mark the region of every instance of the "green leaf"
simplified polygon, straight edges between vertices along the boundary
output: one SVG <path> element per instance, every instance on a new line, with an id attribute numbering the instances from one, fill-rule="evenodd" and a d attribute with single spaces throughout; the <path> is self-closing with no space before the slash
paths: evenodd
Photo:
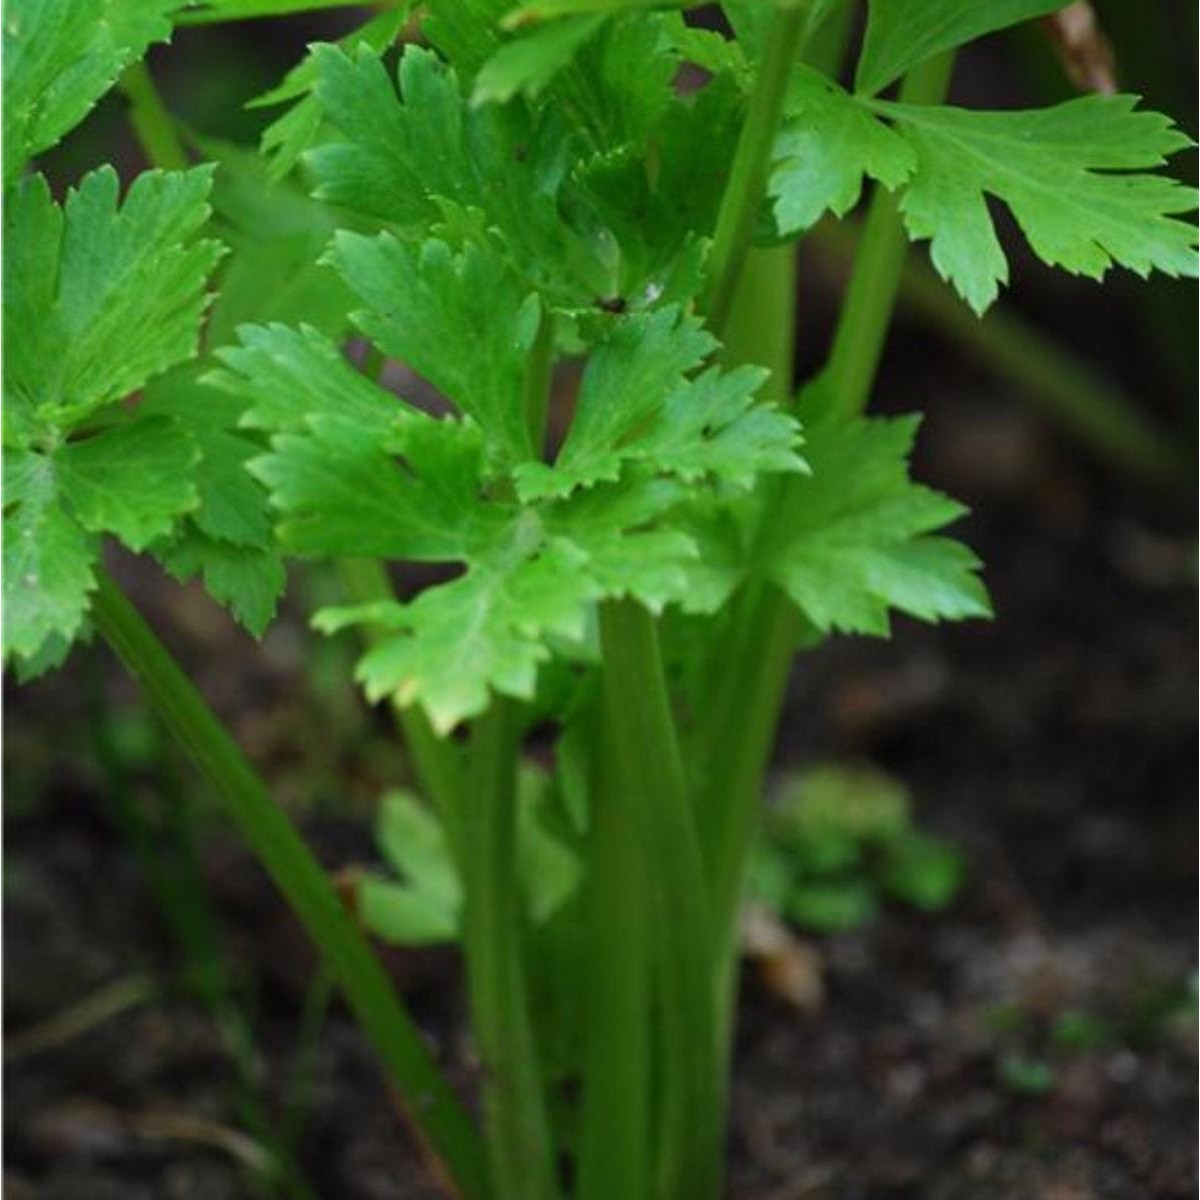
<path id="1" fill-rule="evenodd" d="M 9 198 L 5 211 L 4 316 L 4 367 L 6 396 L 29 423 L 70 429 L 101 407 L 126 397 L 153 376 L 196 353 L 200 320 L 206 304 L 204 285 L 221 252 L 217 243 L 194 236 L 206 219 L 211 167 L 181 172 L 148 171 L 138 176 L 119 209 L 117 175 L 107 166 L 88 175 L 59 210 L 41 176 L 29 179 Z"/>
<path id="2" fill-rule="evenodd" d="M 239 622 L 255 636 L 261 636 L 272 620 L 286 583 L 284 568 L 276 549 L 236 544 L 206 535 L 190 520 L 186 520 L 172 542 L 153 547 L 153 552 L 168 573 L 181 582 L 200 574 L 211 597 L 230 610 Z"/>
<path id="3" fill-rule="evenodd" d="M 246 470 L 248 462 L 264 450 L 264 442 L 238 427 L 244 416 L 244 405 L 236 398 L 198 380 L 190 367 L 160 378 L 145 391 L 138 411 L 144 416 L 168 416 L 185 428 L 199 450 L 199 460 L 188 474 L 199 501 L 188 517 L 204 535 L 237 546 L 267 549 L 273 545 L 273 532 L 265 491 Z"/>
<path id="4" fill-rule="evenodd" d="M 676 535 L 629 527 L 632 522 L 657 515 L 662 506 L 657 497 L 624 496 L 604 510 L 571 511 L 570 503 L 543 516 L 534 510 L 517 510 L 486 546 L 477 549 L 465 575 L 447 584 L 428 589 L 407 605 L 393 604 L 318 612 L 316 626 L 329 633 L 348 624 L 374 623 L 388 634 L 362 659 L 357 674 L 372 701 L 392 696 L 401 704 L 421 703 L 438 732 L 448 732 L 460 721 L 485 711 L 492 690 L 527 701 L 534 695 L 538 667 L 549 659 L 554 641 L 578 642 L 583 637 L 593 603 L 609 594 L 631 593 L 654 607 L 680 595 L 686 579 L 678 563 L 691 552 L 690 543 Z"/>
<path id="5" fill-rule="evenodd" d="M 849 878 L 843 880 L 835 879 L 812 879 L 797 883 L 787 897 L 784 913 L 799 925 L 819 933 L 832 934 L 848 932 L 867 924 L 876 914 L 878 905 L 875 893 L 869 882 L 861 879 Z"/>
<path id="6" fill-rule="evenodd" d="M 776 163 L 767 187 L 774 200 L 774 219 L 784 233 L 808 229 L 828 210 L 841 217 L 858 202 L 866 174 L 893 190 L 906 181 L 916 167 L 916 155 L 901 135 L 879 121 L 872 113 L 852 100 L 838 85 L 810 69 L 799 67 L 794 71 L 785 108 L 785 119 L 775 146 Z"/>
<path id="7" fill-rule="evenodd" d="M 247 108 L 270 107 L 296 100 L 286 113 L 264 129 L 260 143 L 263 154 L 269 161 L 265 171 L 271 182 L 278 182 L 291 172 L 302 154 L 314 144 L 322 122 L 321 104 L 312 91 L 319 75 L 316 59 L 311 48 L 304 58 L 288 73 L 280 84 L 248 102 Z M 338 47 L 353 53 L 360 44 L 380 54 L 394 43 L 407 21 L 410 5 L 403 4 L 378 14 L 337 42 Z"/>
<path id="8" fill-rule="evenodd" d="M 748 488 L 759 472 L 802 470 L 803 464 L 794 452 L 800 436 L 795 421 L 772 406 L 754 403 L 754 395 L 767 375 L 761 368 L 745 367 L 723 374 L 715 369 L 687 378 L 718 345 L 712 337 L 673 307 L 628 317 L 617 324 L 591 355 L 584 374 L 570 431 L 552 468 L 540 463 L 523 463 L 515 472 L 521 499 L 568 495 L 576 488 L 618 479 L 625 463 L 641 462 L 690 482 L 711 475 L 737 487 Z"/>
<path id="9" fill-rule="evenodd" d="M 969 112 L 955 108 L 878 104 L 879 110 L 899 121 L 918 162 L 899 203 L 911 238 L 930 238 L 933 264 L 980 313 L 995 299 L 999 283 L 1007 281 L 1007 266 L 987 208 L 987 194 L 1006 202 L 1037 256 L 1049 264 L 1099 280 L 1114 262 L 1145 276 L 1154 268 L 1170 275 L 1196 275 L 1196 225 L 1171 218 L 1196 207 L 1196 191 L 1164 177 L 1130 172 L 1160 165 L 1167 155 L 1191 143 L 1160 114 L 1135 111 L 1136 96 L 1088 96 L 1047 109 L 1018 112 Z"/>
<path id="10" fill-rule="evenodd" d="M 320 260 L 336 228 L 345 226 L 326 206 L 312 200 L 290 183 L 274 181 L 262 156 L 238 146 L 205 138 L 203 149 L 217 164 L 212 196 L 214 231 L 232 251 L 220 270 L 219 290 L 210 311 L 204 336 L 207 348 L 233 342 L 236 328 L 243 323 L 304 322 L 336 338 L 348 329 L 351 295 L 332 268 Z"/>
<path id="11" fill-rule="evenodd" d="M 952 846 L 940 839 L 914 831 L 889 844 L 881 884 L 890 895 L 924 912 L 936 912 L 947 907 L 960 890 L 966 874 L 966 867 L 961 854 Z"/>
<path id="12" fill-rule="evenodd" d="M 400 790 L 388 793 L 382 800 L 375 824 L 375 840 L 398 881 L 387 880 L 369 875 L 360 879 L 357 891 L 358 910 L 368 929 L 383 940 L 400 945 L 436 944 L 455 940 L 460 932 L 463 890 L 441 823 L 413 794 Z"/>
<path id="13" fill-rule="evenodd" d="M 1136 97 L 1091 95 L 1047 109 L 1013 112 L 975 112 L 951 107 L 911 105 L 858 99 L 803 68 L 795 75 L 770 185 L 776 223 L 785 235 L 810 226 L 826 208 L 840 215 L 857 201 L 865 173 L 898 193 L 906 227 L 912 239 L 930 238 L 933 263 L 979 313 L 987 309 L 1007 275 L 1007 263 L 995 232 L 986 197 L 993 196 L 1007 204 L 1037 255 L 1051 265 L 1098 279 L 1114 262 L 1145 276 L 1153 268 L 1171 275 L 1196 275 L 1196 226 L 1174 217 L 1196 207 L 1196 192 L 1167 177 L 1144 172 L 1191 143 L 1159 114 L 1135 111 Z"/>
<path id="14" fill-rule="evenodd" d="M 68 643 L 79 633 L 94 583 L 93 567 L 99 552 L 98 533 L 113 533 L 136 551 L 171 531 L 178 517 L 198 503 L 189 472 L 197 457 L 196 444 L 177 423 L 165 417 L 136 415 L 121 420 L 89 437 L 45 449 L 5 447 L 4 554 L 4 653 L 28 659 L 40 653 L 49 638 Z"/>
<path id="15" fill-rule="evenodd" d="M 332 256 L 344 279 L 368 308 L 353 315 L 354 323 L 384 351 L 408 364 L 479 425 L 497 456 L 519 462 L 534 455 L 522 402 L 526 362 L 541 320 L 539 306 L 499 256 L 472 242 L 456 255 L 447 243 L 431 239 L 418 247 L 406 246 L 388 233 L 372 239 L 342 232 L 335 240 Z"/>
<path id="16" fill-rule="evenodd" d="M 529 286 L 551 294 L 559 305 L 579 306 L 605 294 L 609 276 L 599 244 L 574 229 L 561 215 L 558 198 L 570 157 L 562 115 L 545 109 L 534 119 L 522 105 L 470 107 L 461 95 L 456 74 L 425 49 L 409 45 L 399 63 L 399 97 L 380 60 L 362 51 L 353 61 L 331 47 L 315 47 L 321 74 L 317 91 L 330 122 L 343 137 L 315 148 L 307 158 L 316 182 L 315 196 L 363 216 L 391 223 L 407 237 L 417 240 L 439 234 L 449 224 L 487 230 L 501 241 L 511 261 L 527 278 Z"/>
<path id="17" fill-rule="evenodd" d="M 518 872 L 530 917 L 535 924 L 543 924 L 555 915 L 578 889 L 583 871 L 579 855 L 550 829 L 547 818 L 551 806 L 553 782 L 547 772 L 529 763 L 521 763 L 518 774 L 517 807 L 517 842 Z"/>
<path id="18" fill-rule="evenodd" d="M 485 62 L 476 76 L 472 96 L 472 103 L 507 103 L 519 94 L 535 98 L 573 58 L 580 47 L 597 32 L 603 22 L 603 15 L 587 15 L 566 19 L 537 27 L 527 35 L 505 43 Z"/>
<path id="19" fill-rule="evenodd" d="M 69 644 L 80 630 L 95 582 L 92 569 L 97 549 L 96 539 L 85 532 L 64 509 L 58 495 L 54 462 L 47 456 L 6 446 L 4 450 L 3 627 L 4 658 L 14 654 L 29 660 L 52 638 Z"/>
<path id="20" fill-rule="evenodd" d="M 468 77 L 472 76 L 501 44 L 500 21 L 511 0 L 426 0 L 427 15 L 421 26 L 421 32 L 435 49 Z"/>
<path id="21" fill-rule="evenodd" d="M 368 430 L 346 418 L 320 415 L 309 418 L 307 435 L 282 434 L 273 439 L 271 453 L 253 462 L 254 473 L 271 489 L 272 503 L 286 515 L 278 529 L 281 542 L 294 553 L 335 557 L 368 556 L 436 562 L 462 558 L 496 525 L 494 515 L 479 497 L 479 440 L 454 422 L 426 419 L 389 443 L 379 443 Z M 396 458 L 403 453 L 405 470 Z"/>
<path id="22" fill-rule="evenodd" d="M 355 369 L 333 342 L 316 330 L 304 327 L 296 331 L 279 324 L 267 326 L 242 326 L 239 330 L 240 344 L 220 347 L 214 355 L 223 365 L 204 380 L 238 397 L 245 406 L 244 424 L 272 432 L 304 431 L 311 415 L 352 418 L 370 435 L 387 436 L 406 415 L 395 397 Z"/>
<path id="23" fill-rule="evenodd" d="M 867 28 L 856 74 L 855 89 L 861 93 L 874 94 L 923 61 L 986 34 L 1062 8 L 1062 0 L 938 0 L 870 0 Z"/>
<path id="24" fill-rule="evenodd" d="M 829 423 L 807 430 L 806 455 L 813 475 L 794 481 L 804 498 L 797 523 L 772 528 L 762 568 L 792 599 L 818 629 L 888 635 L 890 606 L 927 621 L 991 615 L 986 593 L 975 574 L 980 563 L 966 547 L 942 537 L 928 536 L 964 513 L 960 504 L 908 480 L 907 461 L 918 423 L 914 418 Z"/>
<path id="25" fill-rule="evenodd" d="M 121 423 L 87 439 L 70 442 L 55 451 L 56 481 L 67 505 L 81 525 L 90 532 L 112 532 L 134 551 L 143 550 L 154 540 L 168 533 L 179 515 L 195 507 L 199 498 L 189 472 L 200 456 L 195 442 L 177 423 L 164 417 L 140 417 L 130 422 Z"/>
<path id="26" fill-rule="evenodd" d="M 124 67 L 141 58 L 150 44 L 168 39 L 171 31 L 170 14 L 180 6 L 180 0 L 6 0 L 3 16 L 3 177 L 5 189 L 14 181 L 29 158 L 50 147 L 84 118 L 95 102 L 111 87 Z"/>

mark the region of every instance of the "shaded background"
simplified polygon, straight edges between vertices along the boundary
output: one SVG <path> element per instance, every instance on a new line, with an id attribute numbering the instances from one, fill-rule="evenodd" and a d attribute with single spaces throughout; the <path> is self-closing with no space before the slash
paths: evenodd
<path id="1" fill-rule="evenodd" d="M 746 973 L 732 1145 L 733 1194 L 741 1200 L 880 1197 L 1182 1197 L 1196 1194 L 1196 633 L 1194 488 L 1152 471 L 1137 478 L 1060 426 L 1018 381 L 987 366 L 979 349 L 902 303 L 875 393 L 876 411 L 927 413 L 914 473 L 972 507 L 961 534 L 983 557 L 998 620 L 937 629 L 899 620 L 891 642 L 839 638 L 798 661 L 778 745 L 779 770 L 816 760 L 873 763 L 909 786 L 921 826 L 953 840 L 968 861 L 967 883 L 954 905 L 935 916 L 889 909 L 862 930 L 811 941 L 826 1000 L 817 1012 L 797 1013 L 752 970 Z M 337 1200 L 430 1197 L 433 1192 L 347 1016 L 327 999 L 304 939 L 102 647 L 77 651 L 62 674 L 16 691 L 6 681 L 5 816 L 5 1197 L 68 1200 L 265 1195 L 255 1128 L 283 1129 L 311 1194 Z M 311 637 L 303 619 L 331 584 L 318 570 L 296 573 L 281 617 L 258 648 L 195 588 L 177 588 L 148 565 L 120 557 L 113 564 L 333 869 L 375 860 L 369 825 L 378 793 L 405 771 L 384 714 L 368 711 L 348 683 L 351 647 Z M 1000 302 L 1130 400 L 1187 459 L 1195 447 L 1196 306 L 1193 286 L 1117 273 L 1102 288 L 1043 268 L 1009 236 L 1013 288 Z M 346 9 L 333 15 L 185 30 L 149 57 L 170 108 L 201 132 L 251 143 L 277 111 L 245 111 L 243 103 L 275 83 L 312 39 L 339 37 L 361 18 Z M 1195 12 L 1192 4 L 1097 4 L 1116 51 L 1121 83 L 1195 132 Z M 951 98 L 973 106 L 1042 105 L 1072 94 L 1042 35 L 1032 28 L 972 46 L 959 59 Z M 389 952 L 387 960 L 464 1085 L 471 1073 L 454 955 Z M 802 376 L 819 366 L 831 331 L 846 260 L 818 237 L 802 253 L 798 356 Z M 128 177 L 142 165 L 117 96 L 43 162 L 58 188 L 105 159 Z M 90 1005 L 74 1027 L 51 1018 L 84 999 Z M 164 869 L 147 872 L 137 846 L 149 846 Z M 1182 155 L 1173 170 L 1194 177 L 1194 155 Z M 181 953 L 179 918 L 194 925 Z"/>

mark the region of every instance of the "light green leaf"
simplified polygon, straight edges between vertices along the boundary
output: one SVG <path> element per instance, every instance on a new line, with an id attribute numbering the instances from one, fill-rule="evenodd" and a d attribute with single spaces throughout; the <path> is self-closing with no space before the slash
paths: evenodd
<path id="1" fill-rule="evenodd" d="M 406 415 L 397 398 L 356 370 L 334 343 L 316 330 L 303 327 L 296 331 L 280 324 L 265 326 L 246 325 L 239 328 L 240 343 L 219 348 L 215 356 L 224 366 L 209 374 L 205 381 L 238 397 L 246 405 L 243 423 L 253 428 L 276 432 L 303 430 L 310 416 L 322 414 L 352 418 L 368 433 L 382 437 L 390 436 Z"/>
<path id="2" fill-rule="evenodd" d="M 926 621 L 990 616 L 986 594 L 976 575 L 979 560 L 963 545 L 932 534 L 960 516 L 964 511 L 958 503 L 908 480 L 907 461 L 918 423 L 910 418 L 825 423 L 807 431 L 806 453 L 813 475 L 795 483 L 803 493 L 798 522 L 773 526 L 762 559 L 762 570 L 785 591 L 818 629 L 888 635 L 888 608 L 896 608 Z"/>
<path id="3" fill-rule="evenodd" d="M 3 13 L 3 177 L 5 189 L 14 181 L 29 158 L 51 146 L 83 119 L 97 100 L 111 87 L 124 67 L 142 57 L 150 43 L 166 40 L 171 34 L 170 14 L 180 6 L 180 0 L 6 0 Z"/>
<path id="4" fill-rule="evenodd" d="M 396 789 L 383 797 L 375 824 L 375 840 L 397 880 L 368 875 L 359 880 L 357 891 L 358 911 L 369 931 L 389 943 L 401 945 L 422 945 L 449 942 L 458 938 L 464 893 L 441 823 L 412 793 Z"/>
<path id="5" fill-rule="evenodd" d="M 624 463 L 639 462 L 691 482 L 708 475 L 738 487 L 749 488 L 758 473 L 802 469 L 794 450 L 800 438 L 795 421 L 775 408 L 753 400 L 767 372 L 748 366 L 723 374 L 715 369 L 687 378 L 718 345 L 697 323 L 683 318 L 676 308 L 626 317 L 594 351 L 585 370 L 570 431 L 553 467 L 538 463 L 520 464 L 515 473 L 521 499 L 568 495 L 576 488 L 618 479 Z"/>
<path id="6" fill-rule="evenodd" d="M 633 434 L 660 412 L 669 395 L 684 386 L 684 376 L 715 350 L 719 343 L 696 322 L 683 319 L 676 308 L 632 316 L 617 323 L 590 357 L 582 382 L 570 430 L 552 469 L 534 462 L 518 468 L 516 475 L 523 499 L 547 495 L 567 495 L 576 488 L 618 479 Z"/>
<path id="7" fill-rule="evenodd" d="M 545 639 L 552 635 L 575 641 L 582 637 L 588 604 L 600 598 L 603 592 L 586 572 L 586 560 L 568 544 L 547 544 L 535 519 L 516 519 L 504 537 L 460 579 L 425 591 L 408 606 L 393 605 L 388 626 L 391 635 L 381 640 L 361 661 L 356 675 L 373 701 L 392 696 L 403 705 L 420 702 L 437 730 L 445 734 L 461 720 L 480 714 L 488 707 L 491 689 L 523 700 L 533 697 L 538 666 L 551 656 Z M 327 627 L 318 613 L 318 628 Z"/>
<path id="8" fill-rule="evenodd" d="M 1145 276 L 1153 268 L 1172 275 L 1196 275 L 1196 226 L 1174 216 L 1196 208 L 1196 192 L 1167 177 L 1144 172 L 1191 143 L 1159 114 L 1135 111 L 1136 97 L 1092 95 L 1043 110 L 989 112 L 861 100 L 801 69 L 790 94 L 791 106 L 778 147 L 783 158 L 770 179 L 776 220 L 784 234 L 809 226 L 827 207 L 840 214 L 857 200 L 864 172 L 898 193 L 906 226 L 913 239 L 930 238 L 933 263 L 979 313 L 987 309 L 1007 275 L 1007 263 L 995 232 L 986 197 L 993 196 L 1007 204 L 1037 255 L 1049 264 L 1098 279 L 1114 262 Z M 890 129 L 875 118 L 888 118 Z"/>
<path id="9" fill-rule="evenodd" d="M 271 491 L 272 503 L 286 515 L 277 530 L 284 547 L 303 555 L 368 556 L 436 562 L 463 558 L 496 522 L 479 497 L 479 442 L 454 422 L 425 418 L 421 429 L 414 423 L 407 436 L 382 445 L 359 425 L 343 417 L 313 416 L 308 420 L 309 435 L 282 434 L 273 439 L 271 453 L 253 462 L 252 469 Z M 397 460 L 403 454 L 407 470 Z"/>
<path id="10" fill-rule="evenodd" d="M 355 901 L 358 916 L 371 934 L 387 944 L 399 946 L 425 946 L 456 942 L 460 932 L 461 916 L 457 908 L 450 908 L 441 897 L 421 890 L 414 886 L 367 874 L 357 880 Z"/>
<path id="11" fill-rule="evenodd" d="M 682 566 L 694 551 L 688 538 L 649 527 L 655 518 L 681 498 L 678 491 L 653 485 L 605 494 L 589 493 L 543 510 L 507 508 L 507 522 L 472 550 L 465 575 L 425 591 L 407 605 L 387 603 L 348 609 L 327 609 L 317 614 L 315 625 L 327 633 L 360 622 L 377 627 L 384 635 L 360 662 L 357 675 L 372 701 L 391 696 L 402 705 L 420 703 L 440 733 L 486 710 L 492 691 L 527 700 L 534 696 L 539 666 L 549 660 L 554 642 L 578 643 L 584 636 L 593 603 L 606 595 L 632 594 L 654 609 L 680 597 L 687 581 Z"/>
<path id="12" fill-rule="evenodd" d="M 859 93 L 874 94 L 926 59 L 986 34 L 1053 11 L 1064 6 L 1061 0 L 897 0 L 870 0 L 867 28 L 856 74 L 855 88 Z"/>
<path id="13" fill-rule="evenodd" d="M 89 174 L 58 210 L 42 177 L 27 179 L 6 203 L 4 283 L 4 365 L 6 398 L 36 422 L 69 429 L 101 407 L 125 397 L 153 376 L 196 353 L 200 319 L 206 303 L 204 284 L 220 254 L 219 244 L 195 237 L 207 217 L 211 167 L 181 172 L 148 171 L 138 176 L 119 209 L 117 175 L 107 166 Z"/>
<path id="14" fill-rule="evenodd" d="M 930 238 L 933 264 L 980 313 L 995 299 L 999 283 L 1007 281 L 1007 266 L 987 209 L 987 194 L 1006 202 L 1036 254 L 1046 263 L 1099 280 L 1114 262 L 1145 276 L 1154 268 L 1170 275 L 1196 275 L 1196 224 L 1171 217 L 1196 207 L 1196 192 L 1166 177 L 1131 172 L 1160 165 L 1167 155 L 1191 144 L 1164 116 L 1135 110 L 1136 97 L 1095 95 L 1070 101 L 1052 108 L 1019 112 L 973 112 L 947 107 L 878 104 L 878 109 L 899 122 L 917 157 L 917 167 L 899 202 L 911 237 Z"/>
<path id="15" fill-rule="evenodd" d="M 866 109 L 853 102 L 837 84 L 801 66 L 795 70 L 790 85 L 783 125 L 775 147 L 776 163 L 769 182 L 769 190 L 774 199 L 774 218 L 784 234 L 810 228 L 828 210 L 841 217 L 859 201 L 864 175 L 869 175 L 893 190 L 906 181 L 916 167 L 916 156 L 905 140 Z"/>

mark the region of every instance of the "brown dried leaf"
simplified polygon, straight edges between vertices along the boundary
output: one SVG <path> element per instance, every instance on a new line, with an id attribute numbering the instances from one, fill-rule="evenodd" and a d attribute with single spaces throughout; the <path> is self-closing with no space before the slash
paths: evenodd
<path id="1" fill-rule="evenodd" d="M 812 944 L 796 936 L 773 912 L 759 904 L 748 904 L 743 911 L 741 921 L 742 951 L 744 956 L 756 962 L 764 985 L 773 993 L 801 1012 L 811 1014 L 819 1012 L 824 1003 L 823 961 L 820 954 Z"/>
<path id="2" fill-rule="evenodd" d="M 1113 95 L 1118 89 L 1113 48 L 1100 26 L 1095 10 L 1089 0 L 1075 0 L 1056 13 L 1043 19 L 1042 24 L 1053 45 L 1066 75 L 1079 89 Z"/>

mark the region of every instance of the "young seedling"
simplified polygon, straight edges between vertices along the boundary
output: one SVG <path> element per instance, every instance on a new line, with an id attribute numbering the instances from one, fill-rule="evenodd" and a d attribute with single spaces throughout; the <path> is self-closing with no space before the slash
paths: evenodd
<path id="1" fill-rule="evenodd" d="M 296 0 L 9 0 L 4 16 L 5 657 L 23 677 L 52 667 L 94 629 L 128 665 L 307 927 L 454 1192 L 471 1200 L 711 1200 L 720 1193 L 738 912 L 785 681 L 796 650 L 835 632 L 887 636 L 893 611 L 934 622 L 989 615 L 975 555 L 946 532 L 963 508 L 909 478 L 917 419 L 864 417 L 909 240 L 928 241 L 934 268 L 980 313 L 1009 275 L 988 202 L 1004 203 L 1042 260 L 1097 279 L 1111 266 L 1195 274 L 1194 192 L 1154 170 L 1188 139 L 1128 96 L 1090 96 L 1041 111 L 979 112 L 943 104 L 957 46 L 1057 7 L 1053 0 L 871 0 L 850 88 L 836 82 L 850 9 L 840 0 L 729 0 L 727 34 L 692 28 L 677 8 L 627 0 L 442 0 L 390 6 L 338 45 L 318 45 L 261 104 L 290 105 L 264 136 L 262 160 L 184 129 L 165 111 L 140 58 L 173 27 L 321 7 Z M 313 614 L 323 632 L 356 629 L 367 643 L 356 673 L 368 697 L 395 707 L 417 776 L 419 797 L 393 795 L 383 811 L 408 920 L 463 947 L 482 1091 L 482 1126 L 467 1115 L 327 877 L 220 723 L 101 565 L 109 534 L 181 579 L 195 576 L 255 634 L 271 621 L 289 559 L 336 561 L 350 602 Z M 825 213 L 849 213 L 870 179 L 873 194 L 827 368 L 793 394 L 794 243 Z M 88 173 L 60 204 L 31 166 L 120 78 L 152 169 L 121 190 L 110 166 Z M 533 809 L 521 785 L 523 741 L 533 726 L 555 730 L 554 769 Z M 407 562 L 455 568 L 411 599 L 393 597 L 385 568 Z M 388 362 L 402 362 L 445 401 L 435 409 L 378 381 Z M 561 403 L 556 366 L 579 365 L 574 405 Z M 351 337 L 370 343 L 365 372 L 345 352 Z"/>

